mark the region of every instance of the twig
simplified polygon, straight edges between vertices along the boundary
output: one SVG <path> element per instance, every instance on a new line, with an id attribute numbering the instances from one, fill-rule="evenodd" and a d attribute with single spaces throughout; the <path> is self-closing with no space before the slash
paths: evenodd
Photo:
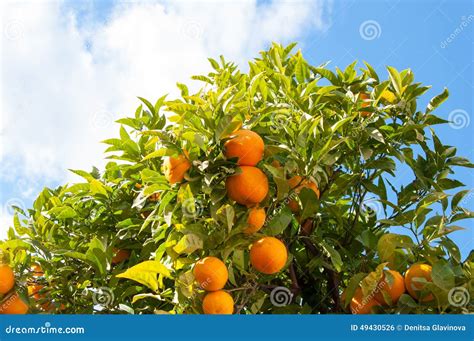
<path id="1" fill-rule="evenodd" d="M 297 276 L 294 265 L 294 264 L 293 260 L 290 264 L 289 268 L 290 272 L 290 276 L 292 283 L 292 287 L 295 292 L 299 292 L 300 291 L 300 287 L 298 281 Z"/>

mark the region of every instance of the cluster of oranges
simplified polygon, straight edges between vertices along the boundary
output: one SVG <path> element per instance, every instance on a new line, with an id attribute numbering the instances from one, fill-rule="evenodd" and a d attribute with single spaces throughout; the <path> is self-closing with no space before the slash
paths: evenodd
<path id="1" fill-rule="evenodd" d="M 6 295 L 2 302 L 0 304 L 0 314 L 25 314 L 30 310 L 28 305 L 13 288 L 15 284 L 15 277 L 12 268 L 8 265 L 4 264 L 0 264 L 0 294 Z M 44 301 L 42 302 L 37 302 L 38 308 L 48 313 L 56 307 L 51 301 L 45 301 L 46 296 L 44 292 L 44 285 L 40 284 L 44 279 L 44 273 L 40 265 L 36 264 L 33 264 L 30 269 L 32 278 L 28 282 L 27 290 L 29 298 L 35 301 Z M 57 306 L 60 311 L 64 310 L 66 308 L 64 304 L 61 304 Z"/>
<path id="2" fill-rule="evenodd" d="M 26 314 L 29 309 L 28 305 L 21 299 L 18 293 L 15 291 L 10 294 L 6 296 L 0 304 L 0 314 Z M 9 265 L 4 264 L 0 264 L 0 294 L 3 295 L 8 294 L 13 288 L 15 284 L 15 278 L 14 273 L 12 269 Z"/>
<path id="3" fill-rule="evenodd" d="M 205 314 L 233 314 L 234 301 L 231 295 L 222 289 L 228 281 L 228 270 L 224 263 L 219 259 L 215 257 L 207 257 L 200 260 L 194 265 L 194 276 L 200 287 L 208 292 L 203 300 L 203 310 Z"/>
<path id="4" fill-rule="evenodd" d="M 433 300 L 433 295 L 431 294 L 422 297 L 421 295 L 425 282 L 431 282 L 431 277 L 432 267 L 427 264 L 413 264 L 406 272 L 404 277 L 399 272 L 392 270 L 385 270 L 381 279 L 374 290 L 368 295 L 364 297 L 362 289 L 358 286 L 350 303 L 350 309 L 353 314 L 367 314 L 371 313 L 372 308 L 376 306 L 383 306 L 396 303 L 402 294 L 406 291 L 415 299 L 423 302 L 427 302 Z M 388 272 L 391 277 L 392 281 L 387 281 L 386 276 Z M 344 293 L 341 299 L 345 300 Z M 388 303 L 386 297 L 390 298 Z"/>
<path id="5" fill-rule="evenodd" d="M 262 160 L 265 146 L 261 137 L 255 132 L 248 130 L 238 130 L 231 135 L 224 145 L 224 154 L 227 159 L 237 159 L 237 173 L 227 178 L 225 184 L 228 197 L 235 202 L 248 208 L 248 215 L 246 225 L 243 232 L 248 235 L 258 232 L 264 225 L 266 218 L 265 208 L 258 206 L 266 198 L 269 188 L 268 179 L 264 172 L 256 166 Z M 223 289 L 228 279 L 228 271 L 223 261 L 215 257 L 207 257 L 196 262 L 194 269 L 194 276 L 201 288 L 208 292 L 204 298 L 202 307 L 205 314 L 232 314 L 234 307 L 234 301 L 231 295 Z M 250 252 L 250 262 L 255 269 L 264 274 L 274 274 L 278 272 L 285 266 L 288 257 L 286 246 L 276 238 L 267 236 L 258 240 L 251 245 Z M 174 183 L 183 181 L 185 172 L 192 166 L 186 154 L 176 157 L 168 157 L 164 164 L 164 173 L 169 182 Z M 298 184 L 293 187 L 311 186 L 308 184 Z"/>

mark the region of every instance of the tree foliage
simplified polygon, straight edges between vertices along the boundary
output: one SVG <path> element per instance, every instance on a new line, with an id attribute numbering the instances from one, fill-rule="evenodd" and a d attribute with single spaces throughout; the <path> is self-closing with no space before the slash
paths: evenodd
<path id="1" fill-rule="evenodd" d="M 362 285 L 364 294 L 376 285 L 385 266 L 403 273 L 412 263 L 421 262 L 433 265 L 432 282 L 425 287 L 436 297 L 432 301 L 419 303 L 405 293 L 395 306 L 375 308 L 380 312 L 393 313 L 466 312 L 468 308 L 449 304 L 449 291 L 455 287 L 464 287 L 474 296 L 472 281 L 474 262 L 473 254 L 463 261 L 459 249 L 449 236 L 474 214 L 462 206 L 470 193 L 453 176 L 455 167 L 474 167 L 467 159 L 456 155 L 456 148 L 442 143 L 435 133 L 435 126 L 448 122 L 432 113 L 448 96 L 447 89 L 432 99 L 426 108 L 419 108 L 416 100 L 430 88 L 415 82 L 412 71 L 387 67 L 388 79 L 382 79 L 369 64 L 357 70 L 355 62 L 345 68 L 332 71 L 324 65 L 311 66 L 300 52 L 292 53 L 295 44 L 285 47 L 274 43 L 271 48 L 249 63 L 249 72 L 243 72 L 222 57 L 218 60 L 209 59 L 213 70 L 209 74 L 192 77 L 204 85 L 196 92 L 191 92 L 185 84 L 177 84 L 182 96 L 175 99 L 159 98 L 154 105 L 145 98 L 132 116 L 118 120 L 120 132 L 118 137 L 105 140 L 108 163 L 104 170 L 71 170 L 85 180 L 79 183 L 44 189 L 26 212 L 18 208 L 6 240 L 0 244 L 4 256 L 15 268 L 18 279 L 17 288 L 26 300 L 25 286 L 32 281 L 30 265 L 39 262 L 46 275 L 35 280 L 43 285 L 41 299 L 29 303 L 40 313 L 43 301 L 54 302 L 54 312 L 73 313 L 201 313 L 202 292 L 193 281 L 192 266 L 200 258 L 210 255 L 223 259 L 228 267 L 229 281 L 226 288 L 233 295 L 238 313 L 345 313 L 357 286 Z M 236 160 L 226 160 L 223 154 L 223 143 L 239 126 L 257 132 L 265 141 L 265 155 L 259 166 L 269 178 L 270 191 L 262 206 L 266 207 L 267 219 L 263 229 L 251 236 L 243 233 L 248 209 L 228 199 L 224 184 L 226 178 L 235 172 Z M 275 275 L 261 275 L 249 266 L 249 245 L 263 235 L 278 236 L 289 249 L 289 259 L 283 271 Z M 164 156 L 182 155 L 185 150 L 192 165 L 182 183 L 170 185 L 162 173 Z M 320 190 L 320 198 L 305 188 L 298 195 L 303 210 L 294 214 L 287 206 L 289 196 L 294 195 L 286 182 L 294 174 L 315 180 Z M 274 287 L 287 287 L 292 293 L 291 304 L 276 307 L 268 297 Z M 115 249 L 129 250 L 131 254 L 127 261 L 111 264 Z M 345 300 L 339 299 L 345 289 Z"/>

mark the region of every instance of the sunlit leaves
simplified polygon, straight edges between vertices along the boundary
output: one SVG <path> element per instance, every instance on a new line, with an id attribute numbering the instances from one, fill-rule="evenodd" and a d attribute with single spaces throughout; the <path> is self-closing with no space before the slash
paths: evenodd
<path id="1" fill-rule="evenodd" d="M 144 285 L 156 292 L 162 285 L 161 277 L 171 277 L 170 271 L 162 264 L 158 261 L 154 260 L 149 260 L 138 264 L 128 269 L 124 272 L 115 277 L 129 279 L 135 281 Z"/>

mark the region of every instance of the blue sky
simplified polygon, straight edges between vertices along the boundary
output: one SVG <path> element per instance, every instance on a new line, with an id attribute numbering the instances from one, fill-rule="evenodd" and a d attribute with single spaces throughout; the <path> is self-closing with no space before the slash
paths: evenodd
<path id="1" fill-rule="evenodd" d="M 9 9 L 4 24 L 8 33 L 2 40 L 5 50 L 2 62 L 4 68 L 2 98 L 6 121 L 0 130 L 4 149 L 0 169 L 0 205 L 4 206 L 2 225 L 9 216 L 4 204 L 17 202 L 28 207 L 36 194 L 44 185 L 53 186 L 72 179 L 65 170 L 69 168 L 89 168 L 93 164 L 99 164 L 103 147 L 98 141 L 117 133 L 111 121 L 134 110 L 136 94 L 154 98 L 168 91 L 176 81 L 185 82 L 190 75 L 206 68 L 206 57 L 222 54 L 243 64 L 272 40 L 283 42 L 297 41 L 306 58 L 315 64 L 331 60 L 330 67 L 343 67 L 355 60 L 370 62 L 380 74 L 386 75 L 385 66 L 390 65 L 399 69 L 412 68 L 418 82 L 432 85 L 432 89 L 419 103 L 423 108 L 431 97 L 448 87 L 451 94 L 449 100 L 435 113 L 444 118 L 455 118 L 455 124 L 438 127 L 437 132 L 443 143 L 458 147 L 458 154 L 474 160 L 473 107 L 473 40 L 474 12 L 471 1 L 350 1 L 321 1 L 312 2 L 258 2 L 258 6 L 246 5 L 241 13 L 231 6 L 240 6 L 238 1 L 219 12 L 213 12 L 218 2 L 164 3 L 163 12 L 153 7 L 154 1 L 139 2 L 87 1 L 45 2 L 39 5 L 26 1 L 18 8 Z M 473 221 L 462 223 L 468 230 L 454 233 L 452 237 L 461 246 L 464 257 L 473 247 Z M 455 175 L 470 189 L 474 188 L 473 170 L 460 168 Z M 34 36 L 36 31 L 47 39 L 28 54 L 25 49 L 39 40 Z M 164 33 L 172 37 L 153 45 L 153 40 Z M 186 67 L 180 59 L 184 54 L 194 58 Z M 151 49 L 151 54 L 141 50 L 140 37 L 145 37 L 143 44 Z M 54 96 L 54 105 L 41 101 L 49 96 Z M 466 202 L 468 208 L 474 211 L 474 199 Z M 408 174 L 400 177 L 400 183 L 411 178 Z M 14 116 L 16 128 L 21 124 L 26 130 L 13 129 Z M 149 55 L 155 53 L 157 60 L 156 65 Z M 53 127 L 62 127 L 65 133 L 60 133 Z M 27 11 L 36 15 L 29 21 Z M 204 8 L 200 14 L 193 6 Z M 186 47 L 175 43 L 178 38 Z M 226 27 L 230 21 L 235 27 Z M 89 128 L 84 134 L 84 125 Z"/>

